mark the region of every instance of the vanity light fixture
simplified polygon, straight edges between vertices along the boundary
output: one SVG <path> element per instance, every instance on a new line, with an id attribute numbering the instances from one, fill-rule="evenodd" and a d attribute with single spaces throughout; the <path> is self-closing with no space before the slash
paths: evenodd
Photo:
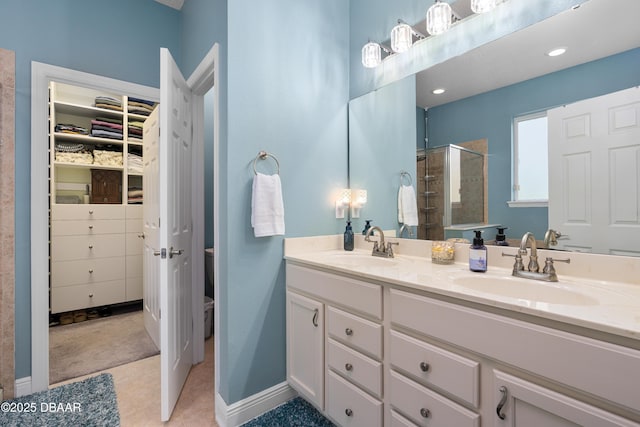
<path id="1" fill-rule="evenodd" d="M 409 50 L 413 44 L 413 38 L 415 37 L 420 40 L 427 37 L 399 18 L 398 23 L 391 31 L 391 48 L 394 52 L 399 53 Z"/>
<path id="2" fill-rule="evenodd" d="M 383 45 L 379 43 L 369 41 L 368 43 L 363 46 L 362 51 L 362 64 L 367 68 L 374 68 L 381 64 L 383 59 L 382 52 L 385 52 L 388 56 L 394 53 L 390 49 Z"/>
<path id="3" fill-rule="evenodd" d="M 427 11 L 426 18 L 426 30 L 431 35 L 437 35 L 445 32 L 452 26 L 452 17 L 453 13 L 449 4 L 440 0 L 436 0 L 435 4 L 430 7 Z"/>
<path id="4" fill-rule="evenodd" d="M 433 90 L 432 89 L 432 93 L 436 95 L 443 94 L 446 90 L 443 88 L 438 88 Z"/>
<path id="5" fill-rule="evenodd" d="M 566 52 L 567 48 L 563 47 L 559 47 L 557 48 L 556 48 L 547 52 L 546 55 L 550 57 L 560 56 Z"/>
<path id="6" fill-rule="evenodd" d="M 472 0 L 470 5 L 471 9 L 474 13 L 485 13 L 490 11 L 496 7 L 497 0 Z"/>
<path id="7" fill-rule="evenodd" d="M 360 211 L 363 206 L 367 203 L 367 191 L 360 189 L 354 189 L 350 191 L 352 195 L 351 206 L 351 214 L 352 218 L 360 218 Z"/>

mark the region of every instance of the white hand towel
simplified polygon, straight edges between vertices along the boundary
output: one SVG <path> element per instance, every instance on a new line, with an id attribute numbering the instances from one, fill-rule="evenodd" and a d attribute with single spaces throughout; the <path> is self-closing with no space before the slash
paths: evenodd
<path id="1" fill-rule="evenodd" d="M 254 229 L 254 233 L 255 237 L 261 237 L 277 235 L 284 235 L 285 231 L 284 216 L 284 210 L 280 177 L 278 174 L 268 175 L 258 173 L 254 175 L 252 191 L 252 201 L 251 224 Z"/>
<path id="2" fill-rule="evenodd" d="M 398 194 L 398 221 L 409 226 L 418 226 L 418 216 L 416 196 L 413 186 L 401 185 Z"/>

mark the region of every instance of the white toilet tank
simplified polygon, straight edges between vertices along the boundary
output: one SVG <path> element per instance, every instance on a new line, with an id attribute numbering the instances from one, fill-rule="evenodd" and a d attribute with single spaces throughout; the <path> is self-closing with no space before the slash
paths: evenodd
<path id="1" fill-rule="evenodd" d="M 214 287 L 214 248 L 205 248 L 205 263 L 207 282 L 209 286 L 211 291 L 213 292 Z"/>

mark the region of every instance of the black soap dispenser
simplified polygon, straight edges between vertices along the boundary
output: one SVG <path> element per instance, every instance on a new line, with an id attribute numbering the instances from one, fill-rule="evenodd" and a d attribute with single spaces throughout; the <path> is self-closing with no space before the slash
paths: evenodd
<path id="1" fill-rule="evenodd" d="M 476 272 L 487 272 L 487 249 L 484 243 L 481 230 L 474 230 L 475 236 L 473 243 L 470 247 L 469 252 L 469 267 L 471 271 Z"/>
<path id="2" fill-rule="evenodd" d="M 506 240 L 506 235 L 504 234 L 504 230 L 508 229 L 508 227 L 497 227 L 498 233 L 497 232 L 496 237 L 495 244 L 498 246 L 509 246 L 508 242 Z"/>
<path id="3" fill-rule="evenodd" d="M 351 221 L 347 221 L 347 225 L 344 234 L 344 250 L 347 251 L 353 251 L 354 247 L 354 235 L 351 224 Z"/>
<path id="4" fill-rule="evenodd" d="M 371 221 L 373 220 L 366 220 L 366 222 L 364 228 L 362 232 L 362 235 L 366 235 L 368 231 L 371 227 Z"/>

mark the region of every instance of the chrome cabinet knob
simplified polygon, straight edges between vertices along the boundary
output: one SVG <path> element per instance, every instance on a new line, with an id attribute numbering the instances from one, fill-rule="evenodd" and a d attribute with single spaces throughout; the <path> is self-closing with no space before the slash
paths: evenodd
<path id="1" fill-rule="evenodd" d="M 349 408 L 348 408 L 345 410 L 345 414 L 350 417 L 353 415 L 353 411 Z"/>
<path id="2" fill-rule="evenodd" d="M 429 418 L 431 414 L 429 410 L 425 408 L 421 408 L 420 411 L 421 416 L 425 418 Z"/>
<path id="3" fill-rule="evenodd" d="M 88 270 L 89 274 L 91 274 L 95 271 L 92 269 L 90 269 Z"/>
<path id="4" fill-rule="evenodd" d="M 345 369 L 348 371 L 352 371 L 353 369 L 353 365 L 349 363 L 346 363 L 345 365 Z"/>
<path id="5" fill-rule="evenodd" d="M 422 372 L 426 372 L 429 371 L 430 367 L 430 365 L 429 364 L 425 362 L 421 362 L 420 365 L 419 365 Z"/>
<path id="6" fill-rule="evenodd" d="M 91 244 L 89 245 L 88 246 L 89 249 L 93 249 L 93 245 Z"/>
<path id="7" fill-rule="evenodd" d="M 94 226 L 93 225 L 89 225 L 88 227 L 91 231 L 92 230 Z"/>
<path id="8" fill-rule="evenodd" d="M 345 334 L 348 336 L 352 336 L 353 334 L 353 330 L 350 328 L 346 328 L 345 330 Z"/>
<path id="9" fill-rule="evenodd" d="M 93 298 L 94 294 L 92 293 L 90 293 L 89 296 L 91 298 Z"/>
<path id="10" fill-rule="evenodd" d="M 93 210 L 89 210 L 89 214 L 91 215 L 95 212 Z"/>

